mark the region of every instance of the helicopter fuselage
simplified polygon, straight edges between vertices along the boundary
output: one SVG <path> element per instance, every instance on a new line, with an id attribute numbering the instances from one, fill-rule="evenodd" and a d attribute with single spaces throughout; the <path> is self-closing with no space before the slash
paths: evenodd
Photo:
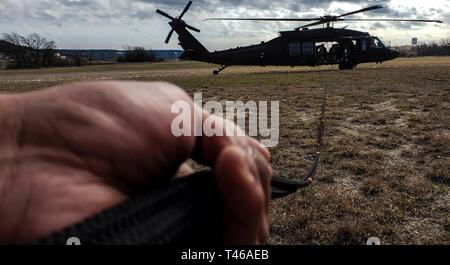
<path id="1" fill-rule="evenodd" d="M 312 23 L 299 27 L 294 30 L 280 32 L 280 36 L 272 40 L 253 45 L 220 51 L 209 52 L 188 30 L 200 32 L 200 30 L 187 24 L 182 18 L 193 4 L 190 0 L 179 17 L 173 17 L 159 9 L 155 12 L 171 20 L 169 24 L 172 28 L 166 39 L 167 44 L 175 31 L 179 36 L 179 44 L 185 50 L 180 59 L 193 60 L 222 65 L 220 69 L 213 73 L 217 74 L 227 67 L 232 65 L 265 66 L 313 66 L 338 64 L 341 70 L 352 69 L 360 63 L 380 63 L 397 58 L 400 53 L 396 50 L 384 44 L 379 38 L 372 36 L 368 33 L 344 28 L 334 28 L 335 22 L 350 21 L 419 22 L 444 23 L 440 20 L 420 19 L 399 19 L 379 18 L 363 19 L 346 17 L 353 15 L 384 8 L 385 6 L 377 5 L 364 8 L 337 16 L 328 15 L 314 18 L 209 18 L 205 20 L 240 21 L 289 21 L 294 22 L 307 21 Z M 323 28 L 313 29 L 307 29 L 309 27 L 323 25 Z"/>
<path id="2" fill-rule="evenodd" d="M 339 64 L 341 69 L 350 69 L 361 63 L 367 63 L 374 62 L 379 63 L 397 58 L 399 54 L 396 50 L 388 47 L 381 42 L 377 37 L 373 37 L 367 33 L 353 30 L 330 28 L 280 32 L 280 36 L 268 42 L 263 42 L 259 44 L 220 51 L 211 52 L 207 57 L 198 59 L 206 62 L 218 64 L 225 66 L 238 65 L 279 66 L 313 66 Z"/>

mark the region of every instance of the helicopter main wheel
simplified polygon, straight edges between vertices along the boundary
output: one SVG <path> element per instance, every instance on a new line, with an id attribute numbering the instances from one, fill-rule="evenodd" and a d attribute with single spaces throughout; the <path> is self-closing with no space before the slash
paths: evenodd
<path id="1" fill-rule="evenodd" d="M 218 75 L 219 73 L 219 71 L 215 70 L 214 72 L 213 70 L 213 75 Z"/>

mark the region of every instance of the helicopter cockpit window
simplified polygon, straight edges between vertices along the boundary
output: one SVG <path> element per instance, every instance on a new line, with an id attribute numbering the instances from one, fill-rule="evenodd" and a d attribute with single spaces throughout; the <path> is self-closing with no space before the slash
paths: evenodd
<path id="1" fill-rule="evenodd" d="M 309 43 L 310 42 L 306 43 L 303 43 L 303 55 L 308 56 L 314 55 L 315 47 L 314 43 Z"/>
<path id="2" fill-rule="evenodd" d="M 299 43 L 290 43 L 289 46 L 289 55 L 292 56 L 297 56 L 301 55 L 301 44 Z"/>
<path id="3" fill-rule="evenodd" d="M 382 42 L 377 38 L 371 38 L 369 42 L 370 48 L 384 48 L 384 46 Z"/>

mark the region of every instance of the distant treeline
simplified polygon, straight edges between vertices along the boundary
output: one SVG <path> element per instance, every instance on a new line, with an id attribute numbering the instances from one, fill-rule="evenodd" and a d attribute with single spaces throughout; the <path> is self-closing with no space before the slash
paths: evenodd
<path id="1" fill-rule="evenodd" d="M 435 42 L 428 43 L 419 45 L 417 48 L 417 52 L 419 56 L 450 56 L 450 38 L 446 39 L 442 39 L 439 43 Z"/>
<path id="2" fill-rule="evenodd" d="M 132 46 L 129 45 L 125 47 L 125 49 L 124 54 L 118 57 L 117 60 L 119 62 L 135 62 L 133 63 L 140 62 L 151 62 L 156 61 L 156 57 L 152 50 L 146 50 L 146 49 L 142 47 Z"/>
<path id="3" fill-rule="evenodd" d="M 401 54 L 399 55 L 403 57 L 420 56 L 450 56 L 450 38 L 447 38 L 442 40 L 438 42 L 435 42 L 423 43 L 415 47 L 416 46 L 408 46 L 408 49 L 406 49 L 400 50 Z"/>
<path id="4" fill-rule="evenodd" d="M 125 55 L 125 50 L 105 49 L 56 49 L 57 53 L 68 55 L 74 55 L 80 53 L 88 58 L 93 61 L 117 61 L 118 58 Z M 154 55 L 157 61 L 160 60 L 175 60 L 179 58 L 183 52 L 182 50 L 152 50 L 151 51 Z"/>
<path id="5" fill-rule="evenodd" d="M 93 63 L 97 63 L 94 58 L 91 58 L 86 54 L 81 51 L 74 50 L 70 52 L 65 53 L 56 50 L 56 43 L 36 33 L 31 34 L 27 36 L 22 36 L 16 33 L 5 33 L 0 36 L 0 68 L 2 63 L 2 56 L 7 58 L 3 58 L 3 64 L 6 59 L 6 67 L 11 68 L 35 68 L 61 66 L 80 66 Z M 142 47 L 136 47 L 127 45 L 125 51 L 121 51 L 119 57 L 113 58 L 118 62 L 147 62 L 160 61 L 152 50 L 147 50 Z"/>

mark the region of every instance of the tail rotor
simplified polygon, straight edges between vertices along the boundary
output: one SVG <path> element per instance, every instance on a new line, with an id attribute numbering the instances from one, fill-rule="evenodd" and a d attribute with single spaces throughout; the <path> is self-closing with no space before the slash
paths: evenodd
<path id="1" fill-rule="evenodd" d="M 189 25 L 184 21 L 183 22 L 182 18 L 187 12 L 191 6 L 193 2 L 191 1 L 190 0 L 182 12 L 179 17 L 173 17 L 168 14 L 165 12 L 158 9 L 156 12 L 161 15 L 171 20 L 169 24 L 172 28 L 167 37 L 165 41 L 166 44 L 168 44 L 174 32 L 176 27 L 184 27 L 191 30 L 196 32 L 200 32 L 200 30 L 194 27 Z"/>

